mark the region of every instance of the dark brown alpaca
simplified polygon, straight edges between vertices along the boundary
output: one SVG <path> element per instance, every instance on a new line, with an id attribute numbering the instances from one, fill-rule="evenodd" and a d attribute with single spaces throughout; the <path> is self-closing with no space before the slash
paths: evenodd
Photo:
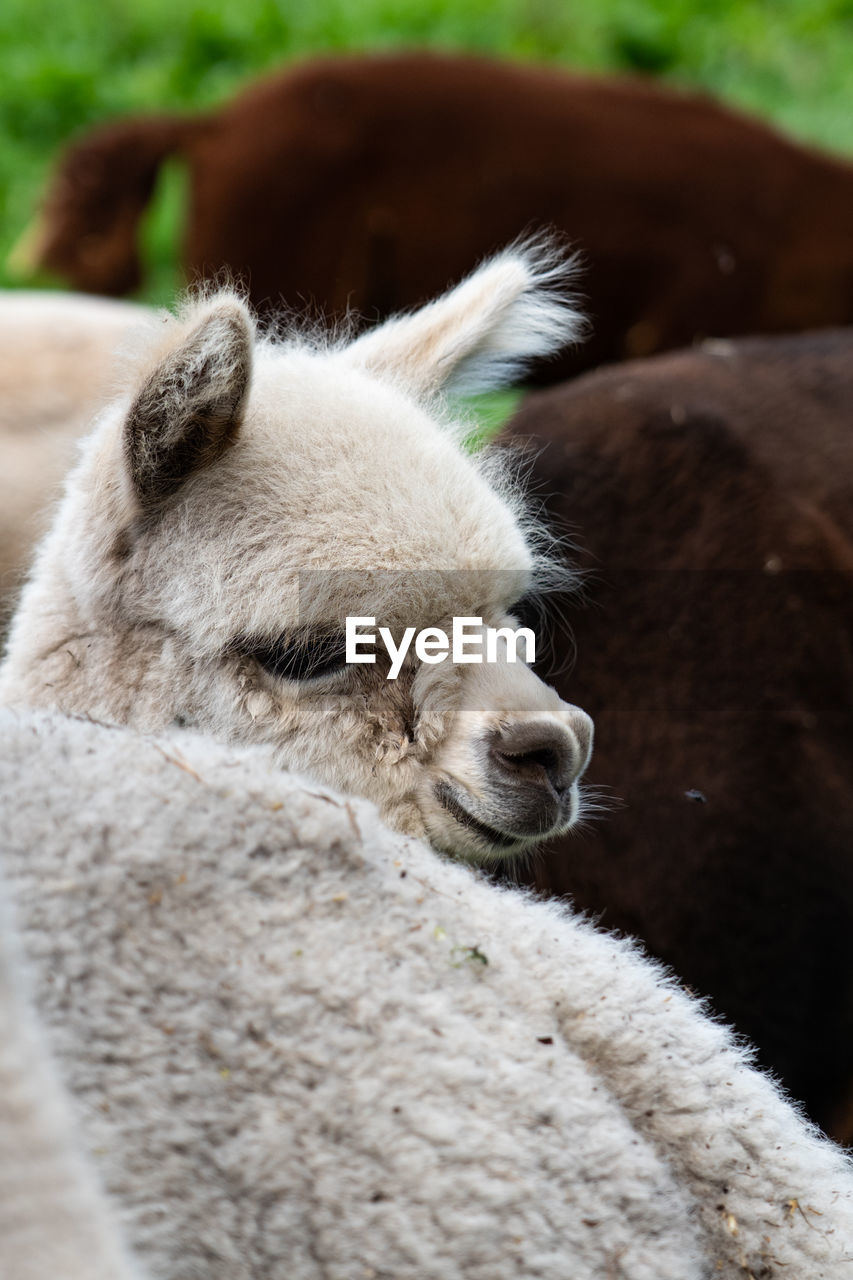
<path id="1" fill-rule="evenodd" d="M 841 1140 L 853 1139 L 853 330 L 724 343 L 590 373 L 573 384 L 529 396 L 506 436 L 535 443 L 532 482 L 557 520 L 570 522 L 583 549 L 587 603 L 561 602 L 572 621 L 572 643 L 556 623 L 555 654 L 578 653 L 574 668 L 554 680 L 562 696 L 580 699 L 596 721 L 596 747 L 589 773 L 591 783 L 605 784 L 622 802 L 585 835 L 560 842 L 536 868 L 535 883 L 601 915 L 603 925 L 634 933 L 755 1042 L 761 1055 L 822 1125 Z"/>
<path id="2" fill-rule="evenodd" d="M 183 260 L 189 277 L 229 268 L 248 279 L 252 300 L 262 308 L 312 303 L 335 315 L 351 306 L 370 317 L 423 301 L 469 270 L 475 261 L 532 226 L 553 224 L 583 251 L 588 264 L 583 287 L 591 303 L 591 340 L 571 356 L 539 370 L 548 379 L 598 363 L 689 343 L 698 335 L 790 330 L 853 321 L 853 167 L 786 140 L 771 129 L 703 98 L 633 80 L 577 77 L 558 70 L 448 55 L 415 53 L 316 60 L 259 82 L 218 111 L 190 118 L 154 117 L 116 122 L 81 138 L 65 153 L 47 197 L 39 261 L 80 289 L 120 295 L 139 284 L 138 225 L 164 156 L 177 153 L 189 165 L 189 212 L 183 238 Z"/>

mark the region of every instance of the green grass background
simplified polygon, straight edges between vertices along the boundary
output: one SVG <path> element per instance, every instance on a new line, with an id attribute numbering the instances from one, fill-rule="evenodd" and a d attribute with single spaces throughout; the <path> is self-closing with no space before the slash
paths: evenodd
<path id="1" fill-rule="evenodd" d="M 149 110 L 194 110 L 221 102 L 252 77 L 293 60 L 332 51 L 357 51 L 422 46 L 557 63 L 586 70 L 649 74 L 678 85 L 702 88 L 772 121 L 802 139 L 853 156 L 853 0 L 230 0 L 212 4 L 193 0 L 0 0 L 0 286 L 52 284 L 10 277 L 5 265 L 8 252 L 34 213 L 55 154 L 71 136 L 113 116 Z M 142 232 L 147 273 L 141 299 L 166 304 L 182 285 L 175 253 L 185 191 L 180 165 L 166 165 Z M 509 392 L 479 399 L 471 407 L 483 436 L 490 436 L 513 406 L 518 394 Z"/>
<path id="2" fill-rule="evenodd" d="M 0 0 L 0 285 L 49 284 L 54 282 L 13 279 L 4 266 L 8 253 L 32 215 L 57 151 L 73 135 L 114 116 L 149 110 L 194 110 L 223 102 L 248 79 L 292 61 L 332 51 L 358 51 L 423 46 L 555 63 L 597 72 L 640 72 L 686 87 L 699 87 L 770 120 L 802 139 L 853 156 L 853 0 L 230 0 L 207 4 L 196 0 Z M 142 233 L 147 272 L 142 301 L 168 303 L 182 284 L 177 265 L 177 233 L 184 197 L 183 173 L 175 164 L 166 165 Z M 510 392 L 475 406 L 485 434 L 491 434 L 516 398 Z"/>
<path id="3" fill-rule="evenodd" d="M 195 109 L 222 101 L 252 76 L 293 60 L 332 50 L 354 51 L 417 45 L 555 62 L 584 69 L 644 72 L 681 85 L 702 87 L 774 121 L 793 134 L 841 152 L 853 153 L 853 0 L 499 0 L 230 0 L 226 3 L 200 3 L 196 0 L 2 0 L 0 7 L 0 263 L 31 216 L 55 153 L 70 136 L 106 118 L 149 109 Z M 164 175 L 145 230 L 146 253 L 153 270 L 142 297 L 163 302 L 179 282 L 174 266 L 175 231 L 182 203 L 181 174 L 173 169 Z M 0 285 L 14 283 L 1 266 Z"/>

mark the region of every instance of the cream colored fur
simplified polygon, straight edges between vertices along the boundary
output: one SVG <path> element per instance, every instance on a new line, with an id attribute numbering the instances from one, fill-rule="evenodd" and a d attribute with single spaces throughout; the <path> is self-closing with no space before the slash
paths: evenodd
<path id="1" fill-rule="evenodd" d="M 280 762 L 375 800 L 391 824 L 455 852 L 482 858 L 526 848 L 537 834 L 516 834 L 507 794 L 484 762 L 487 742 L 509 724 L 533 722 L 570 745 L 573 782 L 548 833 L 571 826 L 578 814 L 578 781 L 590 754 L 591 724 L 520 664 L 489 668 L 408 663 L 395 683 L 378 667 L 350 668 L 311 682 L 271 677 L 247 651 L 246 639 L 270 641 L 301 626 L 341 629 L 346 614 L 375 616 L 390 628 L 448 626 L 452 615 L 481 616 L 487 626 L 506 625 L 513 605 L 547 570 L 532 530 L 492 460 L 471 458 L 459 443 L 466 427 L 452 418 L 444 394 L 452 388 L 487 388 L 513 375 L 525 358 L 557 349 L 575 336 L 581 323 L 564 296 L 571 269 L 545 246 L 532 244 L 505 251 L 442 299 L 350 342 L 262 339 L 241 300 L 228 292 L 193 304 L 162 333 L 130 374 L 125 394 L 103 414 L 85 448 L 22 600 L 0 681 L 3 702 L 55 707 L 153 731 L 179 721 L 233 742 L 269 744 Z M 462 823 L 438 797 L 441 784 L 471 817 Z M 501 843 L 471 829 L 474 821 L 512 831 Z"/>
<path id="2" fill-rule="evenodd" d="M 4 885 L 0 881 L 0 1277 L 4 1280 L 131 1280 L 139 1274 L 131 1267 L 103 1196 L 74 1133 L 70 1105 L 54 1075 L 43 1034 L 34 1017 L 29 998 L 29 988 L 12 930 L 13 920 Z"/>
<path id="3" fill-rule="evenodd" d="M 116 351 L 135 329 L 152 320 L 154 313 L 133 304 L 78 295 L 5 290 L 0 293 L 0 627 L 7 620 L 36 543 L 49 527 L 51 505 L 59 496 L 63 479 L 74 459 L 75 444 L 114 389 Z"/>
<path id="4" fill-rule="evenodd" d="M 384 827 L 371 804 L 276 768 L 263 748 L 238 749 L 186 732 L 153 737 L 45 712 L 0 711 L 0 849 L 33 973 L 38 1009 L 79 1112 L 87 1144 L 136 1253 L 158 1280 L 759 1280 L 848 1280 L 853 1271 L 853 1173 L 846 1155 L 808 1126 L 723 1027 L 628 941 L 604 934 L 561 904 L 498 888 L 470 869 Z"/>

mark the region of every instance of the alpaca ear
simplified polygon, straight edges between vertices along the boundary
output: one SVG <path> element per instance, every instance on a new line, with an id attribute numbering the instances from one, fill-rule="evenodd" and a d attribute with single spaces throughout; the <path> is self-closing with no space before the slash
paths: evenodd
<path id="1" fill-rule="evenodd" d="M 209 303 L 188 337 L 155 368 L 144 384 L 131 407 L 125 426 L 125 451 L 133 487 L 144 508 L 151 507 L 176 492 L 191 474 L 217 460 L 236 438 L 249 386 L 252 357 L 253 325 L 246 307 L 234 297 Z"/>
<path id="2" fill-rule="evenodd" d="M 355 340 L 346 350 L 347 359 L 359 367 L 400 382 L 420 395 L 448 391 L 468 393 L 487 390 L 512 382 L 531 359 L 550 355 L 583 335 L 585 321 L 574 306 L 569 289 L 576 273 L 576 259 L 561 252 L 541 237 L 514 245 L 484 264 L 459 285 L 435 301 L 410 314 L 395 317 Z"/>

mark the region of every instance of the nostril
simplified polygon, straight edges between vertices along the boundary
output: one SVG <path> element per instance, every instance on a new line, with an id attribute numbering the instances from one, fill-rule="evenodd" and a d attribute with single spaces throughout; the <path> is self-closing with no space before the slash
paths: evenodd
<path id="1" fill-rule="evenodd" d="M 545 747 L 540 749 L 531 751 L 523 754 L 522 759 L 534 764 L 539 764 L 544 770 L 549 778 L 553 780 L 557 775 L 561 766 L 561 761 L 557 752 L 552 748 Z"/>
<path id="2" fill-rule="evenodd" d="M 521 722 L 506 726 L 495 734 L 491 744 L 491 756 L 506 777 L 514 781 L 546 788 L 559 795 L 566 791 L 575 779 L 578 769 L 574 744 L 570 734 L 559 725 L 553 723 Z"/>
<path id="3" fill-rule="evenodd" d="M 541 768 L 554 786 L 558 789 L 556 781 L 559 775 L 561 762 L 557 752 L 551 748 L 542 748 L 525 752 L 514 753 L 498 750 L 499 754 L 508 768 L 521 771 L 537 767 Z"/>

